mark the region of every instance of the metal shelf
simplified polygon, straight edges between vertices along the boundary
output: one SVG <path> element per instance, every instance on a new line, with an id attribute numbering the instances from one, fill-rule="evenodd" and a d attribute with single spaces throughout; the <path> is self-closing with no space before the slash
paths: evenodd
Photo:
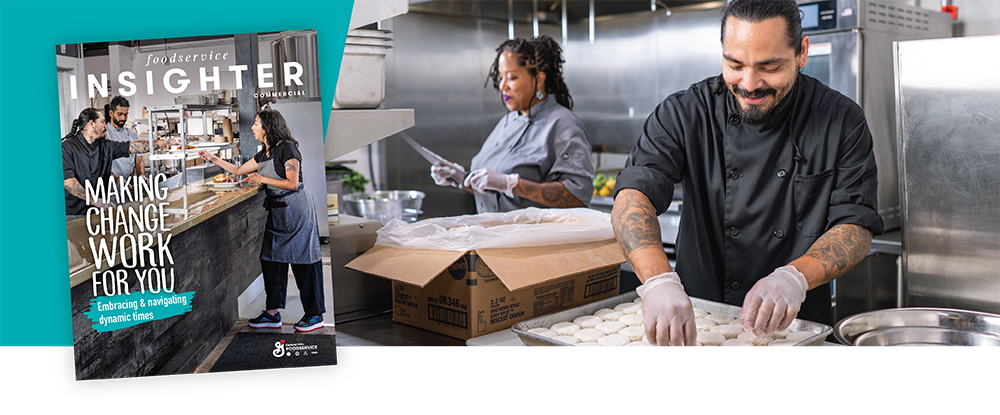
<path id="1" fill-rule="evenodd" d="M 197 152 L 202 149 L 216 151 L 233 148 L 234 144 L 230 143 L 219 146 L 204 146 L 204 148 L 187 149 L 186 119 L 190 116 L 185 116 L 185 112 L 201 112 L 203 132 L 202 138 L 209 142 L 208 113 L 214 111 L 227 111 L 227 118 L 232 119 L 234 106 L 229 105 L 175 104 L 171 105 L 146 107 L 150 129 L 148 138 L 150 152 L 149 156 L 151 169 L 155 172 L 154 161 L 166 162 L 192 159 L 197 157 Z M 158 135 L 156 131 L 158 115 L 171 119 L 169 113 L 176 113 L 179 120 L 177 124 L 181 142 L 180 146 L 182 150 L 168 150 L 164 153 L 154 154 L 154 141 Z M 189 184 L 189 180 L 186 162 L 180 162 L 180 174 L 169 178 L 166 182 L 168 190 Z M 186 189 L 183 198 L 183 210 L 189 209 Z M 191 177 L 192 181 L 197 178 Z"/>

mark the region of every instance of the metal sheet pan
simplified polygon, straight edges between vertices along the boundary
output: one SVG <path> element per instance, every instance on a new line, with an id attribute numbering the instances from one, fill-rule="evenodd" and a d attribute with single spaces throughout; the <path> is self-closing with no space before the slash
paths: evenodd
<path id="1" fill-rule="evenodd" d="M 631 292 L 611 298 L 591 303 L 563 311 L 534 318 L 516 324 L 511 328 L 519 337 L 523 343 L 529 346 L 572 346 L 568 344 L 550 338 L 526 332 L 531 329 L 541 327 L 550 327 L 558 322 L 571 321 L 578 317 L 590 315 L 603 308 L 613 309 L 616 305 L 627 302 L 631 302 L 638 297 L 637 293 Z M 795 346 L 820 346 L 833 331 L 832 327 L 824 324 L 795 319 L 789 327 L 790 332 L 807 331 L 815 333 L 815 335 L 795 344 Z M 737 318 L 741 315 L 741 307 L 691 297 L 693 307 L 704 309 L 710 313 L 725 313 Z"/>

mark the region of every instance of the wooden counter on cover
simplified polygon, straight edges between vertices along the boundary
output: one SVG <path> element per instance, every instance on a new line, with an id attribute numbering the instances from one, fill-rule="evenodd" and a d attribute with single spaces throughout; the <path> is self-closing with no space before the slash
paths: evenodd
<path id="1" fill-rule="evenodd" d="M 95 379 L 182 373 L 191 373 L 238 320 L 237 298 L 260 274 L 259 252 L 267 214 L 262 205 L 264 196 L 259 186 L 242 186 L 233 190 L 217 192 L 203 185 L 189 185 L 187 191 L 187 215 L 174 214 L 167 221 L 171 238 L 168 246 L 175 262 L 167 267 L 174 271 L 174 293 L 194 292 L 191 311 L 182 315 L 148 322 L 108 332 L 98 332 L 91 327 L 93 323 L 84 313 L 90 310 L 90 300 L 95 299 L 90 277 L 98 269 L 93 265 L 85 216 L 67 221 L 71 262 L 70 273 L 75 355 L 78 379 Z M 184 209 L 183 188 L 174 190 L 168 197 L 169 208 Z M 137 279 L 129 276 L 130 292 L 139 291 Z M 120 258 L 111 270 L 123 269 Z"/>

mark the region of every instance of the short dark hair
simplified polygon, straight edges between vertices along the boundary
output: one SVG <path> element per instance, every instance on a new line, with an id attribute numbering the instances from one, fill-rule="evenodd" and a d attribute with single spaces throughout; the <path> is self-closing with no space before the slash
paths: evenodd
<path id="1" fill-rule="evenodd" d="M 786 34 L 788 46 L 795 50 L 796 57 L 802 53 L 801 47 L 803 35 L 801 24 L 801 15 L 797 3 L 793 0 L 731 0 L 722 11 L 720 41 L 724 43 L 724 36 L 727 19 L 731 17 L 751 23 L 758 23 L 776 17 L 782 17 L 786 24 Z"/>
<path id="2" fill-rule="evenodd" d="M 274 147 L 283 140 L 298 145 L 297 141 L 292 138 L 290 131 L 284 118 L 278 111 L 269 108 L 265 108 L 258 113 L 261 122 L 261 126 L 265 133 L 265 139 L 272 152 Z"/>
<path id="3" fill-rule="evenodd" d="M 114 96 L 110 103 L 110 110 L 113 111 L 120 107 L 129 108 L 130 104 L 128 100 L 121 96 Z"/>
<path id="4" fill-rule="evenodd" d="M 500 88 L 499 59 L 503 52 L 510 51 L 517 57 L 518 64 L 527 68 L 529 72 L 534 78 L 541 71 L 546 74 L 545 93 L 553 95 L 556 101 L 563 106 L 571 110 L 573 106 L 573 100 L 564 81 L 562 67 L 564 61 L 561 48 L 555 40 L 548 36 L 544 35 L 533 39 L 516 38 L 505 41 L 496 49 L 497 54 L 488 74 L 487 85 L 492 81 L 495 90 Z"/>

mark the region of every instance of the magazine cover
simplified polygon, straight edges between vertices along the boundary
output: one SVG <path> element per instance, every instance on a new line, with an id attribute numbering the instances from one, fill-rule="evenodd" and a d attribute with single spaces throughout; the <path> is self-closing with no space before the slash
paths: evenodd
<path id="1" fill-rule="evenodd" d="M 295 31 L 56 45 L 75 364 L 78 380 L 327 365 L 336 365 L 336 344 L 332 326 L 332 297 L 326 217 L 322 119 L 315 29 Z"/>

